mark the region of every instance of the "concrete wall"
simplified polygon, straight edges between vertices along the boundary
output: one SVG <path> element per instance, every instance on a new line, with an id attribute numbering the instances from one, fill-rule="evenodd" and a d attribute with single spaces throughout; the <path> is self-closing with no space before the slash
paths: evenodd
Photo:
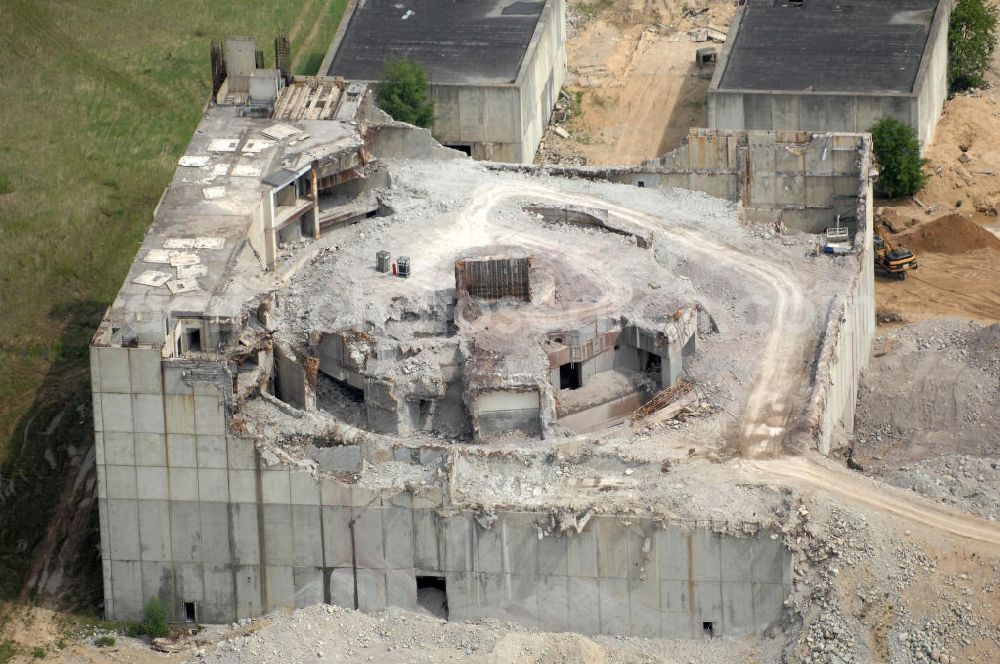
<path id="1" fill-rule="evenodd" d="M 925 144 L 933 142 L 936 124 L 943 110 L 943 106 L 948 96 L 948 49 L 947 36 L 952 8 L 951 1 L 940 4 L 940 11 L 936 13 L 930 29 L 930 35 L 924 53 L 920 68 L 917 74 L 914 92 L 917 98 L 919 124 L 918 132 L 921 142 Z"/>
<path id="2" fill-rule="evenodd" d="M 531 163 L 546 129 L 553 108 L 566 77 L 567 63 L 565 24 L 565 0 L 551 0 L 543 11 L 539 24 L 521 68 L 518 78 L 521 94 L 521 146 L 516 162 Z"/>
<path id="3" fill-rule="evenodd" d="M 447 505 L 442 489 L 434 486 L 384 495 L 257 452 L 251 442 L 226 434 L 224 376 L 211 377 L 189 363 L 162 362 L 156 349 L 94 348 L 92 354 L 101 530 L 107 618 L 138 619 L 152 596 L 164 600 L 172 620 L 183 620 L 185 602 L 195 602 L 198 621 L 223 623 L 275 609 L 329 602 L 365 610 L 415 608 L 417 575 L 445 577 L 451 620 L 493 617 L 543 629 L 648 636 L 689 637 L 701 635 L 703 622 L 712 622 L 715 635 L 756 633 L 781 619 L 784 599 L 791 586 L 791 552 L 751 524 L 713 524 L 744 535 L 719 535 L 706 524 L 662 524 L 649 517 L 594 516 L 578 534 L 538 536 L 551 519 L 546 513 L 500 512 L 494 521 L 479 520 L 472 512 Z"/>

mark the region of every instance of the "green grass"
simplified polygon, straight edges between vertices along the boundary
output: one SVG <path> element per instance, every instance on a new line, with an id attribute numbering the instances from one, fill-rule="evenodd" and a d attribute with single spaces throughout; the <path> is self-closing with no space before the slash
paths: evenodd
<path id="1" fill-rule="evenodd" d="M 0 5 L 2 121 L 0 128 L 0 385 L 0 598 L 15 597 L 57 500 L 72 483 L 66 451 L 91 444 L 87 347 L 98 320 L 117 292 L 149 223 L 155 206 L 200 118 L 210 87 L 209 40 L 232 34 L 256 35 L 267 65 L 273 64 L 273 37 L 283 28 L 292 32 L 291 50 L 300 74 L 319 64 L 345 8 L 346 0 L 317 0 L 204 2 L 195 0 L 112 2 L 89 0 L 44 2 L 5 0 Z M 91 548 L 81 565 L 92 572 L 98 568 Z M 45 428 L 61 412 L 60 424 L 47 434 Z"/>

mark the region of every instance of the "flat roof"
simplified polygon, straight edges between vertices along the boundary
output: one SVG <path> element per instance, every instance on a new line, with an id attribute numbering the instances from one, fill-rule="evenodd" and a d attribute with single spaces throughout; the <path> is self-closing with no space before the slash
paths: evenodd
<path id="1" fill-rule="evenodd" d="M 371 81 L 378 80 L 386 60 L 393 57 L 407 57 L 421 63 L 428 71 L 431 81 L 436 84 L 511 83 L 516 80 L 522 58 L 530 43 L 546 0 L 362 0 L 353 12 L 327 73 L 350 80 Z"/>
<path id="2" fill-rule="evenodd" d="M 879 92 L 909 93 L 913 91 L 923 52 L 939 0 L 851 0 L 847 3 L 824 0 L 806 0 L 794 4 L 778 0 L 748 0 L 726 62 L 719 89 L 874 93 Z"/>

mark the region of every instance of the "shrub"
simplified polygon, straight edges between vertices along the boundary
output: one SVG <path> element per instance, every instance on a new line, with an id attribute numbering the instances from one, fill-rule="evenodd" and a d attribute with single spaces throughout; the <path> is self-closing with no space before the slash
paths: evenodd
<path id="1" fill-rule="evenodd" d="M 32 654 L 33 658 L 39 659 L 43 659 L 46 655 L 45 647 L 37 646 L 32 649 Z"/>
<path id="2" fill-rule="evenodd" d="M 95 639 L 94 644 L 99 647 L 108 647 L 116 645 L 116 641 L 115 637 L 108 635 L 103 635 Z"/>
<path id="3" fill-rule="evenodd" d="M 948 78 L 949 88 L 952 93 L 975 87 L 982 87 L 985 83 L 984 73 L 990 65 L 997 42 L 998 7 L 986 4 L 985 0 L 958 0 L 951 15 L 948 36 L 949 59 L 948 64 Z"/>
<path id="4" fill-rule="evenodd" d="M 166 610 L 159 598 L 153 597 L 146 606 L 144 620 L 142 624 L 142 629 L 145 634 L 151 638 L 162 638 L 168 636 L 169 630 L 166 619 Z"/>
<path id="5" fill-rule="evenodd" d="M 384 67 L 380 82 L 377 88 L 378 106 L 396 120 L 427 128 L 432 127 L 434 110 L 433 101 L 428 98 L 429 86 L 427 72 L 421 65 L 407 58 L 395 58 L 387 61 Z"/>
<path id="6" fill-rule="evenodd" d="M 893 117 L 886 117 L 879 121 L 871 130 L 875 155 L 880 171 L 876 192 L 880 197 L 893 198 L 915 194 L 924 186 L 925 178 L 922 168 L 924 161 L 920 155 L 920 147 L 916 132 L 912 127 Z"/>

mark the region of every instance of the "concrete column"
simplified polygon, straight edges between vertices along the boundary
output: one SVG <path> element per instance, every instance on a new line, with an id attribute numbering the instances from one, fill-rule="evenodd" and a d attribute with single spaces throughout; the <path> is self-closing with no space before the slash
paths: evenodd
<path id="1" fill-rule="evenodd" d="M 313 235 L 314 239 L 320 239 L 320 233 L 319 209 L 318 192 L 318 175 L 316 166 L 314 163 L 311 170 L 311 194 L 314 205 L 312 213 L 313 219 Z"/>

